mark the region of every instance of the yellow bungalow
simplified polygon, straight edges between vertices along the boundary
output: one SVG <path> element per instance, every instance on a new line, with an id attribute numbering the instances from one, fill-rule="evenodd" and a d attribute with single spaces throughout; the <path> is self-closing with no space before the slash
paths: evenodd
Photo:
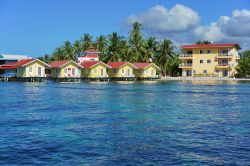
<path id="1" fill-rule="evenodd" d="M 108 64 L 111 68 L 108 69 L 108 74 L 110 78 L 130 78 L 135 77 L 133 70 L 138 68 L 132 64 L 128 62 L 109 62 Z"/>
<path id="2" fill-rule="evenodd" d="M 80 78 L 81 76 L 81 71 L 82 67 L 73 61 L 71 60 L 64 60 L 62 61 L 53 61 L 49 64 L 51 67 L 51 78 Z"/>
<path id="3" fill-rule="evenodd" d="M 25 59 L 17 62 L 6 64 L 1 66 L 1 69 L 6 70 L 11 70 L 16 73 L 16 77 L 19 79 L 24 78 L 24 79 L 29 78 L 46 78 L 45 69 L 50 67 L 49 65 L 38 59 Z"/>
<path id="4" fill-rule="evenodd" d="M 83 67 L 82 72 L 82 77 L 85 78 L 107 78 L 108 76 L 108 71 L 107 73 L 108 68 L 112 68 L 110 66 L 100 61 L 86 61 L 79 64 Z"/>
<path id="5" fill-rule="evenodd" d="M 42 61 L 38 59 L 25 59 L 14 63 L 8 64 L 6 64 L 6 69 L 11 69 L 15 70 L 16 69 L 17 78 L 45 78 L 46 76 L 45 72 L 45 68 L 47 67 L 49 68 L 50 66 Z"/>
<path id="6" fill-rule="evenodd" d="M 136 69 L 134 69 L 134 73 L 137 78 L 156 78 L 158 77 L 157 72 L 158 71 L 160 71 L 160 68 L 156 65 L 153 63 L 134 63 L 132 64 L 138 68 Z"/>

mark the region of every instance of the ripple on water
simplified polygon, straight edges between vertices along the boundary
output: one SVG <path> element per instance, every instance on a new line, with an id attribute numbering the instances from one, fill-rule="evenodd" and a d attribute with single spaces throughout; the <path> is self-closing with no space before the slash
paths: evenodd
<path id="1" fill-rule="evenodd" d="M 128 84 L 120 83 L 71 84 L 45 83 L 38 84 L 26 83 L 13 83 L 0 83 L 1 93 L 0 108 L 0 165 L 7 165 L 125 165 L 250 165 L 250 159 L 250 110 L 250 83 L 242 83 L 238 82 L 231 84 L 224 82 L 217 83 L 167 82 L 155 82 L 151 84 L 143 83 Z"/>

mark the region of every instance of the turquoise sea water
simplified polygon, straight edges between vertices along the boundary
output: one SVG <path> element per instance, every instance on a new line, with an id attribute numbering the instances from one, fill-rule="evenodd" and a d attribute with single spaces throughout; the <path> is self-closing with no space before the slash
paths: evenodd
<path id="1" fill-rule="evenodd" d="M 69 84 L 57 83 L 0 83 L 0 165 L 105 165 L 250 165 L 250 82 L 177 82 L 123 83 L 73 83 Z"/>

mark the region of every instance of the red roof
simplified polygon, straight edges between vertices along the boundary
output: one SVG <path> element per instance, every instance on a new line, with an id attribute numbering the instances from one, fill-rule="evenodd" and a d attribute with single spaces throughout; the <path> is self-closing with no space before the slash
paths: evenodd
<path id="1" fill-rule="evenodd" d="M 122 67 L 123 65 L 130 64 L 135 68 L 138 68 L 132 64 L 128 62 L 109 62 L 106 64 L 112 68 L 116 69 Z"/>
<path id="2" fill-rule="evenodd" d="M 82 62 L 80 65 L 85 68 L 90 68 L 95 65 L 99 63 L 101 61 L 84 61 L 86 62 Z"/>
<path id="3" fill-rule="evenodd" d="M 100 61 L 84 61 L 86 62 L 82 62 L 80 65 L 84 68 L 91 68 L 95 65 L 99 63 L 102 63 L 109 68 L 111 68 L 111 67 L 104 63 Z"/>
<path id="4" fill-rule="evenodd" d="M 6 64 L 0 66 L 0 70 L 13 69 L 15 69 L 19 67 L 24 66 L 29 63 L 35 60 L 33 59 L 23 59 L 25 60 L 21 60 L 17 62 Z"/>
<path id="5" fill-rule="evenodd" d="M 181 48 L 211 48 L 226 47 L 235 47 L 239 48 L 241 47 L 237 44 L 235 43 L 232 43 L 228 44 L 199 44 L 185 45 L 181 46 Z"/>
<path id="6" fill-rule="evenodd" d="M 143 69 L 147 67 L 153 63 L 132 63 L 133 65 L 140 69 Z"/>
<path id="7" fill-rule="evenodd" d="M 67 63 L 71 61 L 72 60 L 63 60 L 61 61 L 53 61 L 49 64 L 51 67 L 52 68 L 59 68 Z"/>
<path id="8" fill-rule="evenodd" d="M 88 54 L 84 56 L 80 56 L 82 57 L 91 58 L 99 58 L 99 55 L 97 54 Z"/>
<path id="9" fill-rule="evenodd" d="M 108 62 L 107 65 L 108 65 L 113 68 L 115 68 L 113 69 L 119 68 L 124 65 L 128 63 L 129 62 Z"/>

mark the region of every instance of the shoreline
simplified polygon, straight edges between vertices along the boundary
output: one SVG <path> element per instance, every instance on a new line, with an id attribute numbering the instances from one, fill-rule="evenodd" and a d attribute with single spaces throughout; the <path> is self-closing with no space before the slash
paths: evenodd
<path id="1" fill-rule="evenodd" d="M 250 81 L 250 78 L 235 78 L 221 77 L 223 78 L 215 77 L 162 77 L 158 80 L 161 81 Z"/>

